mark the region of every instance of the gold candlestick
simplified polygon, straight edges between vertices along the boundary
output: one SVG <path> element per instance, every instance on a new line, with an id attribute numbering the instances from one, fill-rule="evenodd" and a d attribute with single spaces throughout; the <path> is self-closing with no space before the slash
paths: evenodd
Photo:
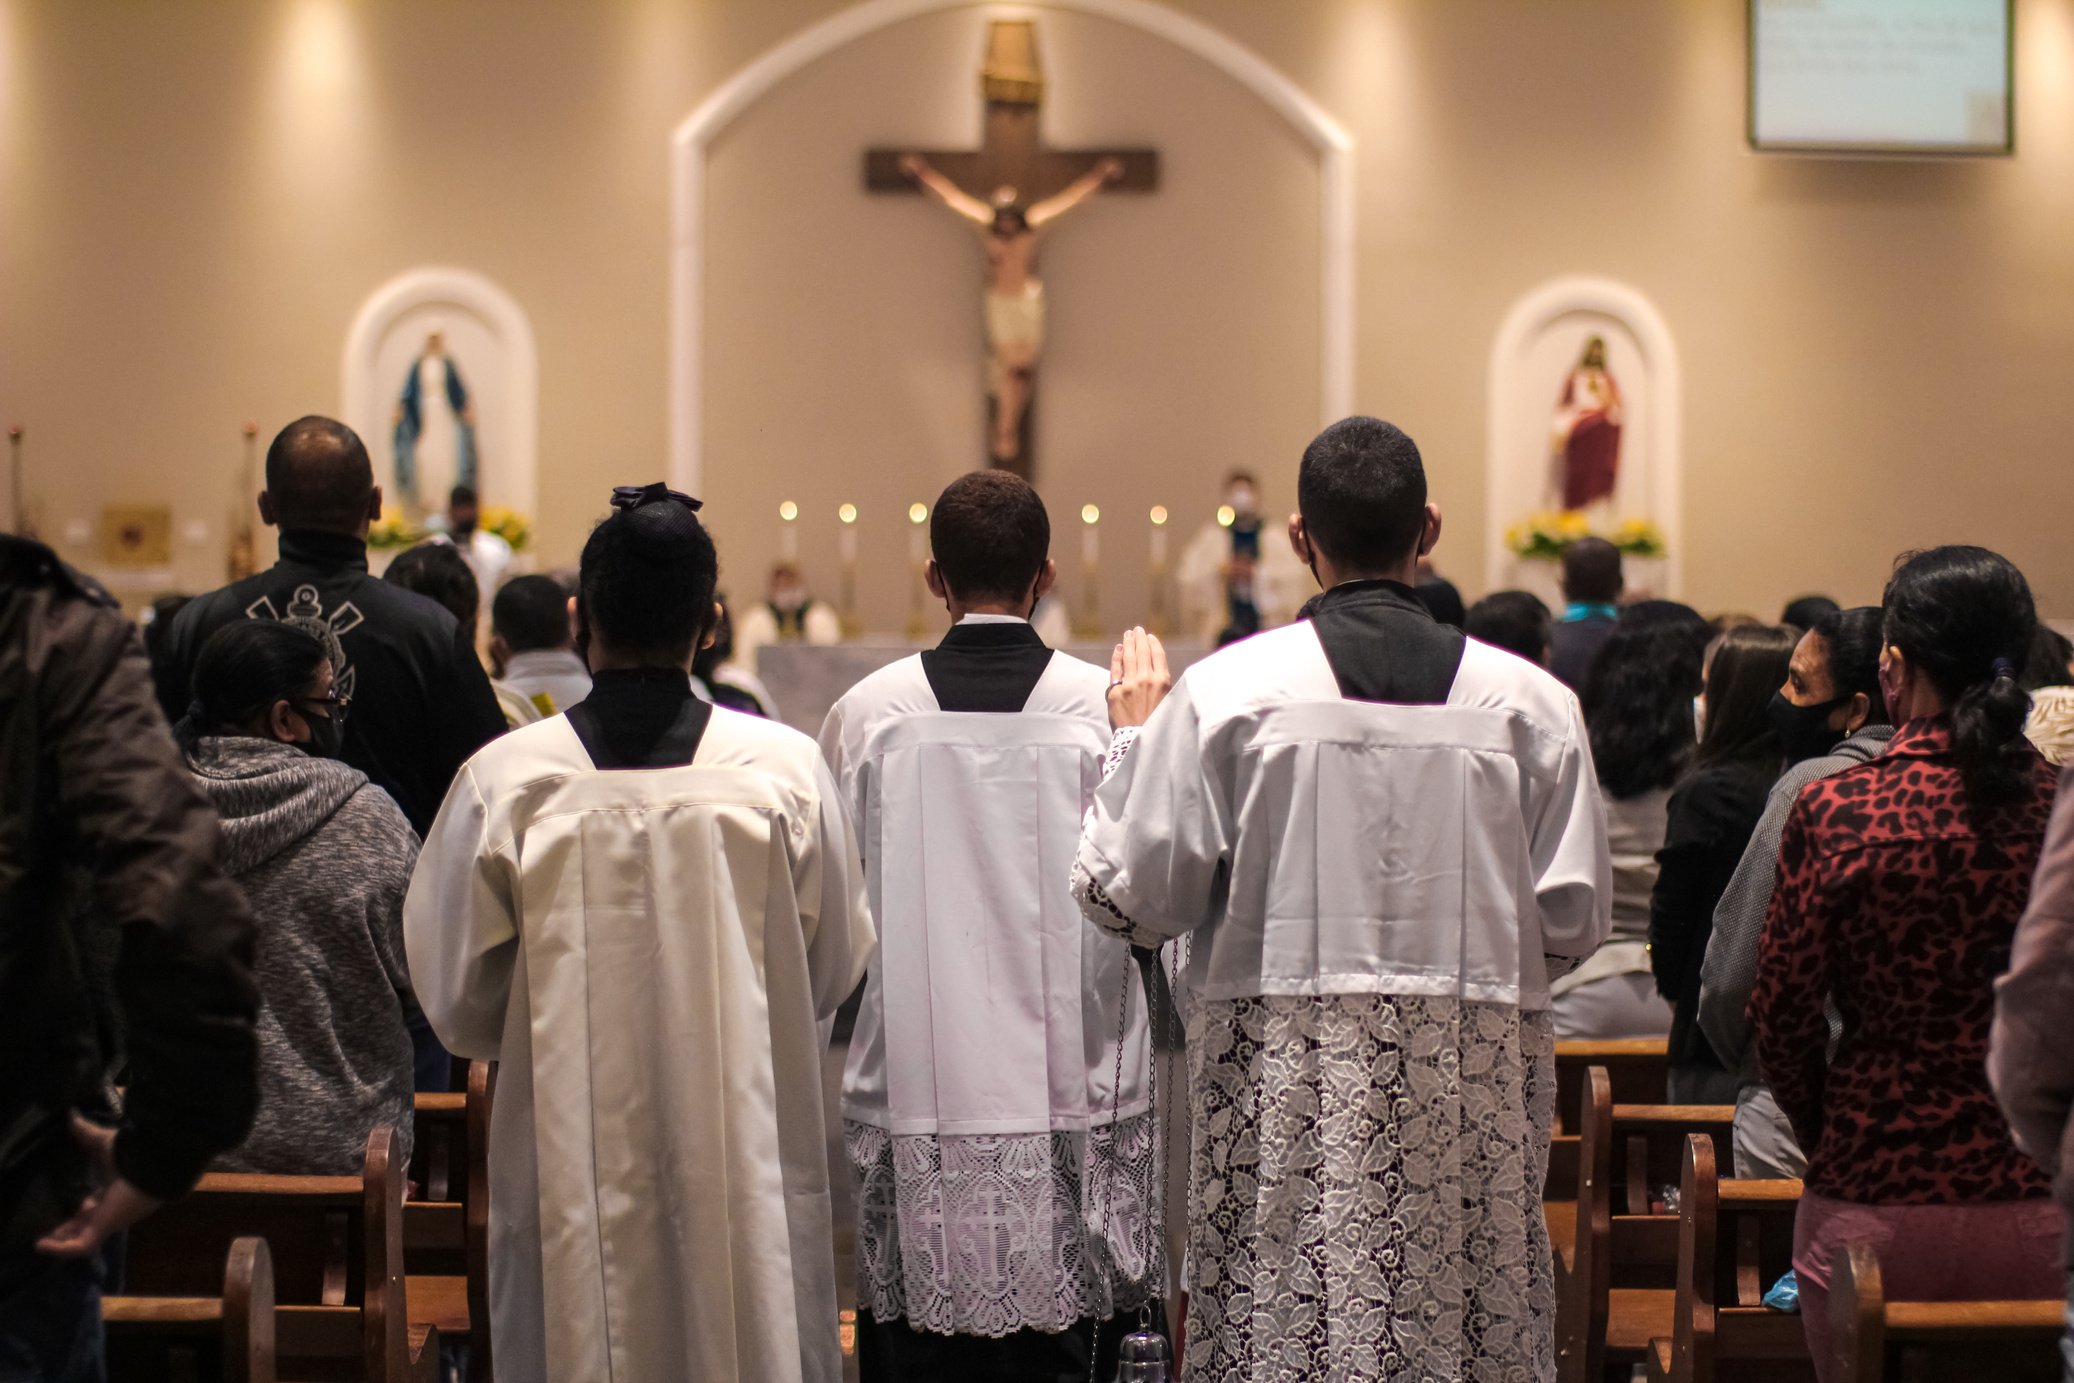
<path id="1" fill-rule="evenodd" d="M 1084 640 L 1099 641 L 1102 636 L 1099 581 L 1099 529 L 1100 511 L 1097 505 L 1091 503 L 1083 506 L 1080 512 L 1083 537 L 1082 545 L 1083 587 L 1079 633 Z"/>
<path id="2" fill-rule="evenodd" d="M 22 537 L 35 538 L 34 527 L 28 516 L 22 447 L 25 434 L 23 427 L 18 423 L 10 426 L 8 433 L 10 448 L 11 519 L 15 530 Z"/>
<path id="3" fill-rule="evenodd" d="M 251 516 L 256 497 L 256 440 L 259 430 L 256 421 L 247 420 L 242 427 L 243 449 L 238 481 L 239 493 L 234 501 L 230 523 L 226 569 L 228 579 L 234 583 L 257 572 L 256 533 Z"/>
<path id="4" fill-rule="evenodd" d="M 919 642 L 927 637 L 925 570 L 928 558 L 926 524 L 930 512 L 928 504 L 917 502 L 910 506 L 908 513 L 910 524 L 910 609 L 906 633 L 910 641 Z"/>
<path id="5" fill-rule="evenodd" d="M 855 639 L 861 631 L 857 613 L 857 531 L 858 509 L 854 504 L 844 503 L 837 509 L 840 525 L 839 544 L 841 563 L 840 621 L 845 638 Z"/>
<path id="6" fill-rule="evenodd" d="M 1166 592 L 1168 557 L 1168 538 L 1166 526 L 1170 514 L 1164 505 L 1154 505 L 1149 514 L 1151 526 L 1149 572 L 1149 601 L 1148 626 L 1154 635 L 1165 638 L 1169 633 Z"/>

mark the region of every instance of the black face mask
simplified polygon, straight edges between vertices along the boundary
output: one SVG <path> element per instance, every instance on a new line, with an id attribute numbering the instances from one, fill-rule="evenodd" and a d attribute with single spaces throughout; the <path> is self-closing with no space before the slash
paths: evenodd
<path id="1" fill-rule="evenodd" d="M 1838 697 L 1822 704 L 1802 706 L 1791 702 L 1781 693 L 1775 692 L 1768 707 L 1770 719 L 1781 740 L 1790 762 L 1796 763 L 1828 753 L 1839 741 L 1844 732 L 1829 727 L 1828 720 L 1846 698 Z"/>
<path id="2" fill-rule="evenodd" d="M 310 757 L 338 760 L 342 747 L 343 724 L 335 714 L 328 716 L 302 711 L 298 708 L 311 732 L 311 738 L 300 746 Z"/>

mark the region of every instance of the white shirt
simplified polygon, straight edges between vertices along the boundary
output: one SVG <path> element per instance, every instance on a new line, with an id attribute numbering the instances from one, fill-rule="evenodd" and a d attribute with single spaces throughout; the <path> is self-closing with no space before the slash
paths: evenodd
<path id="1" fill-rule="evenodd" d="M 428 836 L 406 904 L 406 942 L 414 988 L 435 1031 L 456 1054 L 502 1062 L 491 1134 L 491 1305 L 500 1380 L 701 1379 L 836 1383 L 840 1374 L 819 1026 L 853 989 L 874 949 L 860 866 L 836 786 L 810 739 L 781 725 L 715 708 L 691 764 L 600 772 L 565 715 L 514 731 L 484 747 L 462 770 Z"/>
<path id="2" fill-rule="evenodd" d="M 545 715 L 557 714 L 584 700 L 590 693 L 592 681 L 587 665 L 571 648 L 529 650 L 512 653 L 507 661 L 504 682 L 535 702 Z"/>
<path id="3" fill-rule="evenodd" d="M 1609 933 L 1610 874 L 1605 819 L 1577 700 L 1543 669 L 1470 639 L 1443 705 L 1393 705 L 1345 699 L 1315 628 L 1307 621 L 1239 643 L 1188 669 L 1096 797 L 1078 854 L 1081 868 L 1136 929 L 1155 938 L 1199 930 L 1190 960 L 1190 990 L 1205 998 L 1368 993 L 1439 995 L 1541 1011 L 1550 1005 L 1546 955 L 1588 957 Z"/>
<path id="4" fill-rule="evenodd" d="M 760 671 L 756 655 L 762 646 L 782 640 L 778 621 L 767 604 L 759 601 L 740 613 L 735 622 L 735 659 L 754 670 Z M 808 607 L 804 621 L 803 642 L 816 647 L 838 644 L 842 637 L 840 618 L 834 610 L 816 599 Z"/>

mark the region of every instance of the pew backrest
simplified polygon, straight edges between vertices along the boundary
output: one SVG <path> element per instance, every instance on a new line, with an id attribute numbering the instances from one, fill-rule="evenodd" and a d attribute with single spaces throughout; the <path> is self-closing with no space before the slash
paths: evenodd
<path id="1" fill-rule="evenodd" d="M 1763 1304 L 1764 1293 L 1791 1267 L 1794 1220 L 1802 1189 L 1799 1181 L 1732 1180 L 1718 1177 L 1718 1146 L 1714 1139 L 1693 1132 L 1685 1140 L 1680 1186 L 1678 1269 L 1670 1377 L 1678 1383 L 1795 1383 L 1814 1378 L 1800 1316 L 1771 1310 Z"/>
<path id="2" fill-rule="evenodd" d="M 197 1383 L 276 1383 L 275 1307 L 271 1258 L 264 1240 L 248 1236 L 234 1240 L 226 1256 L 219 1296 L 157 1297 L 114 1295 L 102 1299 L 104 1333 L 109 1375 L 116 1379 L 193 1380 Z"/>
<path id="3" fill-rule="evenodd" d="M 1991 1379 L 1998 1383 L 2060 1383 L 2064 1373 L 2058 1345 L 2067 1327 L 2064 1301 L 1887 1302 L 1876 1252 L 1869 1246 L 1853 1245 L 1839 1266 L 1830 1291 L 1831 1383 L 1962 1383 Z"/>
<path id="4" fill-rule="evenodd" d="M 1596 1041 L 1565 1040 L 1556 1043 L 1557 1132 L 1575 1134 L 1579 1102 L 1584 1093 L 1587 1071 L 1596 1066 L 1607 1070 L 1614 1103 L 1660 1105 L 1667 1096 L 1669 1060 L 1667 1038 Z"/>
<path id="5" fill-rule="evenodd" d="M 266 1241 L 274 1269 L 277 1345 L 283 1373 L 303 1371 L 306 1362 L 358 1358 L 357 1374 L 373 1383 L 399 1383 L 415 1369 L 406 1309 L 402 1256 L 403 1169 L 395 1155 L 395 1133 L 386 1124 L 370 1132 L 361 1177 L 290 1177 L 244 1174 L 211 1174 L 187 1197 L 171 1203 L 132 1229 L 127 1274 L 129 1289 L 153 1296 L 199 1296 L 233 1241 L 248 1234 Z"/>

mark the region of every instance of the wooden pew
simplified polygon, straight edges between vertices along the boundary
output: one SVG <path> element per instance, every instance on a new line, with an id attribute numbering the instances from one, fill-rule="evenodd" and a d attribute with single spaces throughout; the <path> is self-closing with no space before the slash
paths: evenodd
<path id="1" fill-rule="evenodd" d="M 170 1297 L 108 1296 L 102 1299 L 108 1376 L 115 1383 L 161 1383 L 166 1380 L 191 1380 L 195 1383 L 276 1383 L 273 1265 L 265 1241 L 248 1235 L 234 1240 L 227 1254 L 219 1296 Z"/>
<path id="2" fill-rule="evenodd" d="M 276 1345 L 280 1372 L 288 1378 L 356 1379 L 372 1383 L 433 1383 L 438 1365 L 437 1331 L 409 1325 L 402 1257 L 403 1169 L 395 1156 L 394 1130 L 382 1125 L 370 1133 L 362 1177 L 287 1177 L 212 1173 L 187 1197 L 169 1204 L 131 1229 L 126 1273 L 128 1290 L 151 1296 L 207 1295 L 233 1240 L 250 1234 L 266 1240 L 274 1268 Z"/>
<path id="3" fill-rule="evenodd" d="M 489 1063 L 477 1061 L 469 1067 L 465 1094 L 427 1093 L 418 1094 L 411 1177 L 418 1191 L 404 1206 L 404 1258 L 412 1325 L 435 1325 L 444 1339 L 464 1338 L 468 1341 L 470 1383 L 493 1383 L 488 1296 L 488 1144 L 494 1070 Z"/>
<path id="4" fill-rule="evenodd" d="M 1725 1156 L 1732 1143 L 1733 1106 L 1615 1105 L 1610 1074 L 1602 1067 L 1588 1071 L 1580 1101 L 1580 1159 L 1575 1228 L 1570 1254 L 1558 1254 L 1557 1277 L 1568 1288 L 1559 1299 L 1557 1327 L 1558 1375 L 1566 1383 L 1599 1383 L 1603 1379 L 1628 1380 L 1634 1368 L 1645 1363 L 1653 1339 L 1672 1334 L 1680 1217 L 1658 1204 L 1657 1189 L 1677 1183 L 1687 1135 L 1706 1135 Z"/>
<path id="5" fill-rule="evenodd" d="M 1832 1383 L 1968 1383 L 1989 1379 L 1997 1383 L 2059 1383 L 2063 1376 L 2059 1343 L 2066 1331 L 2066 1302 L 2057 1301 L 1890 1302 L 1885 1299 L 1877 1255 L 1869 1246 L 1853 1245 L 1833 1280 L 1830 1301 Z"/>
<path id="6" fill-rule="evenodd" d="M 1584 1091 L 1586 1073 L 1592 1066 L 1602 1067 L 1608 1072 L 1615 1104 L 1658 1105 L 1666 1101 L 1668 1086 L 1667 1038 L 1600 1041 L 1560 1040 L 1556 1045 L 1557 1133 L 1576 1134 L 1575 1120 Z"/>
<path id="7" fill-rule="evenodd" d="M 1674 1335 L 1653 1341 L 1648 1366 L 1649 1383 L 1811 1383 L 1815 1376 L 1800 1315 L 1764 1307 L 1762 1294 L 1791 1268 L 1794 1218 L 1803 1186 L 1796 1180 L 1739 1180 L 1718 1178 L 1715 1143 L 1702 1135 L 1687 1137 L 1682 1178 Z"/>

